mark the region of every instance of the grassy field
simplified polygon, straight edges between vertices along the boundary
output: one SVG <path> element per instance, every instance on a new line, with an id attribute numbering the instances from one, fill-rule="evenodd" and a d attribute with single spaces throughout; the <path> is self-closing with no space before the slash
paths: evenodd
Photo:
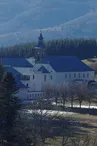
<path id="1" fill-rule="evenodd" d="M 83 139 L 80 141 L 83 141 L 87 135 L 91 135 L 91 136 L 95 137 L 97 132 L 97 116 L 92 116 L 84 114 L 76 114 L 72 115 L 66 115 L 62 117 L 57 117 L 60 118 L 60 119 L 64 117 L 64 124 L 66 124 L 65 121 L 67 118 L 69 122 L 70 120 L 71 122 L 72 123 L 68 125 L 70 126 L 65 128 L 69 129 L 67 130 L 68 131 L 64 130 L 65 136 L 66 141 L 68 138 L 68 143 L 70 144 L 66 144 L 66 146 L 70 146 L 72 145 L 70 141 L 75 139 L 79 140 L 77 139 Z M 45 146 L 61 146 L 62 142 L 62 137 L 60 134 L 55 137 L 53 138 L 48 138 L 46 141 L 46 142 Z M 87 146 L 85 145 L 81 144 L 83 145 L 79 145 L 82 146 Z M 95 146 L 91 144 L 91 145 L 88 146 Z M 78 145 L 77 145 L 75 146 L 80 146 Z"/>
<path id="2" fill-rule="evenodd" d="M 67 140 L 68 138 L 68 144 L 64 145 L 67 146 L 75 146 L 71 144 L 71 140 L 72 141 L 76 139 L 77 139 L 76 142 L 79 139 L 81 139 L 81 143 L 87 136 L 87 135 L 95 137 L 96 135 L 97 137 L 97 109 L 89 109 L 81 108 L 83 109 L 77 108 L 67 108 L 63 111 L 72 112 L 72 114 L 60 114 L 60 112 L 54 115 L 49 115 L 51 118 L 50 122 L 51 122 L 50 126 L 48 130 L 52 131 L 53 134 L 52 138 L 46 138 L 45 145 L 43 146 L 62 146 L 62 136 L 65 135 L 65 139 Z M 80 145 L 76 144 L 76 146 L 97 146 L 97 145 L 91 145 L 93 144 L 85 145 Z M 53 105 L 54 110 L 56 110 L 60 111 L 61 110 L 59 106 L 57 108 L 59 109 L 54 108 L 57 106 L 55 106 Z M 95 106 L 97 103 L 96 101 Z M 91 139 L 90 137 L 89 139 Z M 86 105 L 86 102 L 85 103 Z M 94 103 L 93 104 L 94 106 Z M 53 119 L 55 120 L 52 120 Z"/>
<path id="3" fill-rule="evenodd" d="M 96 62 L 97 60 L 97 58 L 88 58 L 90 59 L 85 59 L 81 61 L 88 65 L 92 65 L 91 64 Z"/>

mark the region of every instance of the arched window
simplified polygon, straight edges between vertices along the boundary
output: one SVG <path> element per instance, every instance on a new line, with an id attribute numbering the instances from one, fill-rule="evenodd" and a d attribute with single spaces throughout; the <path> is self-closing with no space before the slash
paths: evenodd
<path id="1" fill-rule="evenodd" d="M 67 73 L 65 73 L 65 78 L 67 78 Z"/>
<path id="2" fill-rule="evenodd" d="M 74 73 L 74 78 L 76 78 L 76 73 Z"/>
<path id="3" fill-rule="evenodd" d="M 89 78 L 89 73 L 87 73 L 87 78 Z"/>
<path id="4" fill-rule="evenodd" d="M 44 75 L 44 81 L 46 81 L 46 75 Z"/>
<path id="5" fill-rule="evenodd" d="M 85 78 L 85 73 L 83 73 L 83 78 Z"/>
<path id="6" fill-rule="evenodd" d="M 33 79 L 35 79 L 35 76 L 33 74 Z"/>
<path id="7" fill-rule="evenodd" d="M 80 78 L 80 72 L 78 75 L 78 78 Z"/>

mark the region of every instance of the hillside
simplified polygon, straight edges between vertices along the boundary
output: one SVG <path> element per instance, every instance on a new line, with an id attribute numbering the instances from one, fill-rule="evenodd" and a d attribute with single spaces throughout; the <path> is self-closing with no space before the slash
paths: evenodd
<path id="1" fill-rule="evenodd" d="M 80 0 L 82 1 L 74 0 L 60 0 L 53 0 L 49 1 L 45 0 L 20 0 L 22 1 L 16 0 L 0 0 L 0 45 L 5 45 L 14 44 L 22 42 L 29 42 L 36 39 L 39 33 L 40 29 L 44 32 L 45 39 L 52 39 L 68 37 L 97 37 L 97 0 Z"/>
<path id="2" fill-rule="evenodd" d="M 90 59 L 86 59 L 82 60 L 84 63 L 90 66 L 91 65 L 97 61 L 97 58 L 88 58 Z"/>

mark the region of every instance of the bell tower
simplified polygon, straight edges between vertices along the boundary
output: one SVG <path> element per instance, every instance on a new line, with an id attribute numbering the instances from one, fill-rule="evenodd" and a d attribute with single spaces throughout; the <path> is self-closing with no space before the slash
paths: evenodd
<path id="1" fill-rule="evenodd" d="M 40 32 L 40 36 L 38 38 L 38 43 L 36 47 L 34 49 L 34 58 L 35 56 L 36 63 L 41 62 L 43 57 L 44 57 L 45 53 L 45 48 L 44 39 L 42 33 L 43 32 Z"/>
<path id="2" fill-rule="evenodd" d="M 43 34 L 42 36 L 42 32 L 40 32 L 40 36 L 38 38 L 38 43 L 37 47 L 44 48 L 45 48 Z"/>

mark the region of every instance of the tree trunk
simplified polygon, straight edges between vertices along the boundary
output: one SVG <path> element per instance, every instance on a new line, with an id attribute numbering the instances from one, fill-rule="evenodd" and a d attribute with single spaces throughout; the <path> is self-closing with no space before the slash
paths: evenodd
<path id="1" fill-rule="evenodd" d="M 73 97 L 71 100 L 71 108 L 73 108 Z"/>
<path id="2" fill-rule="evenodd" d="M 63 146 L 67 145 L 68 137 L 63 136 L 62 139 L 62 145 L 60 146 Z"/>
<path id="3" fill-rule="evenodd" d="M 65 141 L 65 136 L 63 136 L 62 139 L 62 146 L 66 146 L 64 145 Z"/>
<path id="4" fill-rule="evenodd" d="M 65 102 L 67 101 L 63 100 L 63 108 L 65 108 Z"/>
<path id="5" fill-rule="evenodd" d="M 58 100 L 57 97 L 55 97 L 55 102 L 57 107 Z"/>
<path id="6" fill-rule="evenodd" d="M 81 108 L 82 102 L 83 101 L 79 101 L 80 108 Z"/>
<path id="7" fill-rule="evenodd" d="M 91 101 L 89 101 L 89 108 L 90 110 L 91 102 Z"/>
<path id="8" fill-rule="evenodd" d="M 45 142 L 45 138 L 42 138 L 42 145 L 40 146 L 44 146 Z"/>

